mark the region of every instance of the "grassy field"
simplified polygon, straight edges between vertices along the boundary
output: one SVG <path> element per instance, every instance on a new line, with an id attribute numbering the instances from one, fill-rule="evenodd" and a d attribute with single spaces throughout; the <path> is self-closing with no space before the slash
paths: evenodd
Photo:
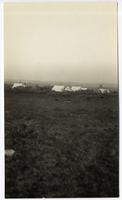
<path id="1" fill-rule="evenodd" d="M 6 198 L 18 198 L 65 197 L 118 197 L 119 193 L 118 188 L 119 174 L 118 169 L 119 163 L 119 154 L 118 150 L 119 146 L 118 119 L 118 94 L 102 95 L 74 93 L 67 93 L 56 94 L 47 92 L 45 93 L 36 93 L 32 92 L 28 93 L 20 92 L 5 92 L 5 145 L 6 149 L 13 149 L 16 151 L 13 157 L 6 157 L 5 164 L 5 194 Z"/>

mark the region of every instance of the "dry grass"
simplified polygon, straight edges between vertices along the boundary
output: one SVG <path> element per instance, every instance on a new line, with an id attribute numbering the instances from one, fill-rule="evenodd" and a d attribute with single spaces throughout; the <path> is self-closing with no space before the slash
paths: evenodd
<path id="1" fill-rule="evenodd" d="M 56 197 L 118 197 L 118 147 L 118 141 L 119 137 L 118 130 L 118 98 L 117 94 L 101 96 L 100 95 L 82 94 L 78 93 L 74 94 L 56 94 L 47 92 L 43 93 L 6 92 L 5 97 L 6 125 L 5 124 L 6 149 L 14 149 L 16 152 L 11 159 L 6 157 L 6 198 L 13 198 Z"/>

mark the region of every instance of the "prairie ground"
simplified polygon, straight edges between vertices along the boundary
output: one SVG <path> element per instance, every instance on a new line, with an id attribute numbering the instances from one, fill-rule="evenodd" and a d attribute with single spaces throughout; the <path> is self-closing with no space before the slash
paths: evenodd
<path id="1" fill-rule="evenodd" d="M 11 157 L 6 157 L 5 162 L 5 194 L 6 198 L 19 198 L 64 197 L 118 197 L 119 193 L 118 189 L 119 173 L 119 142 L 118 119 L 118 94 L 103 95 L 72 93 L 62 93 L 58 94 L 52 93 L 36 93 L 32 92 L 28 93 L 20 92 L 14 92 L 10 91 L 5 93 L 5 149 L 15 149 L 15 154 Z"/>

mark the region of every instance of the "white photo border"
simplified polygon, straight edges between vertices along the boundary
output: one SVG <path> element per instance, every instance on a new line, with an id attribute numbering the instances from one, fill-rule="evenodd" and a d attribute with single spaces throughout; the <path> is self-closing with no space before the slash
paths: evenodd
<path id="1" fill-rule="evenodd" d="M 117 199 L 116 197 L 110 198 L 76 198 L 78 199 L 88 200 L 92 199 L 99 200 L 122 200 L 122 134 L 122 102 L 122 53 L 122 0 L 3 0 L 5 1 L 0 0 L 0 200 L 2 200 L 6 199 L 5 196 L 5 169 L 4 146 L 5 143 L 4 138 L 4 129 L 5 131 L 4 122 L 4 3 L 7 2 L 18 2 L 16 3 L 25 2 L 34 2 L 32 3 L 39 2 L 88 2 L 117 2 L 118 6 L 118 70 L 119 76 L 118 74 L 119 88 L 119 196 Z M 60 198 L 55 198 L 55 200 L 59 199 Z M 36 198 L 37 200 L 41 198 Z M 29 198 L 32 199 L 36 199 L 34 198 Z M 75 199 L 75 198 L 72 198 L 72 200 Z M 14 200 L 16 200 L 15 197 Z M 19 200 L 19 198 L 16 199 Z M 66 199 L 68 198 L 63 198 Z"/>

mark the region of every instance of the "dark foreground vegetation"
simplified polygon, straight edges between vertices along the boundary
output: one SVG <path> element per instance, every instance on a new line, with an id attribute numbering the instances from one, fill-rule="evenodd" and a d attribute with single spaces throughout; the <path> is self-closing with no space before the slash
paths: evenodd
<path id="1" fill-rule="evenodd" d="M 119 153 L 118 112 L 118 97 L 117 93 L 112 93 L 108 95 L 98 95 L 89 93 L 85 94 L 77 93 L 62 93 L 58 94 L 47 91 L 47 92 L 34 93 L 33 91 L 27 92 L 16 90 L 12 91 L 5 91 L 5 145 L 6 149 L 15 149 L 15 154 L 11 157 L 6 157 L 5 164 L 5 194 L 6 198 L 17 198 L 66 197 L 118 197 L 119 193 L 118 189 L 119 163 Z"/>

